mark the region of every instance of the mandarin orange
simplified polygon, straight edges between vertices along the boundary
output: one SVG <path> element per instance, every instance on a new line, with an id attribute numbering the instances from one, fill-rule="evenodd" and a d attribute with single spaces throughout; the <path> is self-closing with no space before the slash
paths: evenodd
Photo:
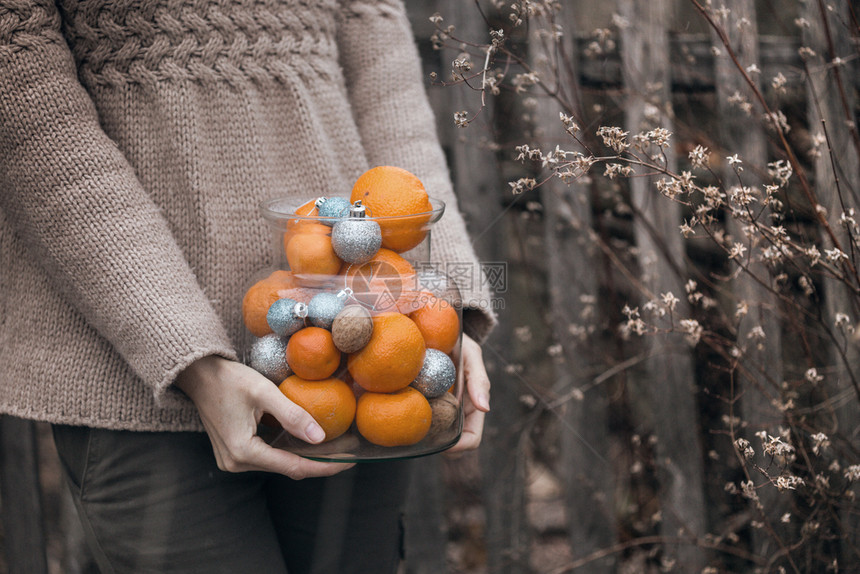
<path id="1" fill-rule="evenodd" d="M 293 275 L 289 271 L 277 270 L 268 276 L 258 281 L 248 289 L 243 297 L 242 306 L 243 321 L 247 329 L 256 337 L 262 337 L 272 332 L 267 322 L 266 317 L 270 306 L 281 297 L 278 293 L 283 290 L 292 288 L 295 284 Z"/>
<path id="2" fill-rule="evenodd" d="M 288 220 L 286 226 L 288 231 L 292 230 L 296 227 L 314 223 L 313 219 L 305 219 L 310 217 L 314 217 L 318 215 L 318 210 L 315 204 L 318 198 L 315 198 L 308 201 L 295 209 L 294 214 L 302 217 Z"/>
<path id="3" fill-rule="evenodd" d="M 291 375 L 278 386 L 282 393 L 289 399 L 308 412 L 325 431 L 325 441 L 329 441 L 340 436 L 348 430 L 354 419 L 356 408 L 356 399 L 349 384 L 337 378 L 327 378 L 320 380 L 307 380 L 295 375 Z"/>
<path id="4" fill-rule="evenodd" d="M 379 392 L 392 392 L 408 386 L 419 373 L 423 364 L 426 348 L 421 332 L 411 319 L 397 312 L 386 312 L 373 317 L 373 331 L 369 342 L 360 350 L 348 356 L 347 367 L 354 381 L 368 391 Z"/>
<path id="5" fill-rule="evenodd" d="M 460 335 L 460 320 L 456 309 L 449 301 L 424 293 L 429 298 L 424 305 L 408 315 L 417 325 L 423 336 L 427 347 L 439 350 L 445 353 L 450 353 L 455 347 Z"/>
<path id="6" fill-rule="evenodd" d="M 302 378 L 310 380 L 320 380 L 330 377 L 339 367 L 341 359 L 341 353 L 334 345 L 331 334 L 328 330 L 317 327 L 305 327 L 291 336 L 286 346 L 286 361 L 295 374 Z"/>
<path id="7" fill-rule="evenodd" d="M 377 218 L 387 218 L 379 220 L 382 233 L 382 246 L 400 253 L 413 248 L 423 241 L 427 233 L 427 226 L 432 208 L 429 198 L 423 184 L 417 176 L 402 168 L 391 166 L 377 166 L 366 171 L 358 178 L 353 187 L 350 198 L 350 202 L 361 200 L 369 216 Z"/>
<path id="8" fill-rule="evenodd" d="M 287 260 L 291 270 L 297 275 L 315 275 L 320 276 L 335 275 L 339 272 L 342 263 L 333 250 L 330 236 L 317 233 L 297 233 L 289 237 L 285 246 Z"/>
<path id="9" fill-rule="evenodd" d="M 356 426 L 359 432 L 365 439 L 374 444 L 387 447 L 412 445 L 419 442 L 428 434 L 432 421 L 432 409 L 427 399 L 418 391 L 410 387 L 390 393 L 365 392 L 358 398 L 355 418 Z"/>
<path id="10" fill-rule="evenodd" d="M 346 285 L 352 289 L 353 295 L 357 300 L 378 311 L 400 310 L 408 305 L 416 282 L 416 273 L 411 263 L 395 252 L 389 249 L 382 248 L 368 261 L 359 265 L 343 265 L 341 272 L 345 277 Z"/>

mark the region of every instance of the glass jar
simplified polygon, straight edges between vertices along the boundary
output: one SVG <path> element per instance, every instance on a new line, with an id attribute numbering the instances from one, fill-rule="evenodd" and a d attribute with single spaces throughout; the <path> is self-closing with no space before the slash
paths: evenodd
<path id="1" fill-rule="evenodd" d="M 250 282 L 241 306 L 247 334 L 243 343 L 243 361 L 276 383 L 286 396 L 309 412 L 326 431 L 326 441 L 311 445 L 289 434 L 268 414 L 262 418 L 258 433 L 268 444 L 314 460 L 351 462 L 413 457 L 440 452 L 455 444 L 462 433 L 464 380 L 461 360 L 462 308 L 459 290 L 431 255 L 431 229 L 444 213 L 444 202 L 431 199 L 432 211 L 401 217 L 374 217 L 361 205 L 338 197 L 313 200 L 299 206 L 284 198 L 263 203 L 260 210 L 272 233 L 273 266 L 262 270 Z"/>

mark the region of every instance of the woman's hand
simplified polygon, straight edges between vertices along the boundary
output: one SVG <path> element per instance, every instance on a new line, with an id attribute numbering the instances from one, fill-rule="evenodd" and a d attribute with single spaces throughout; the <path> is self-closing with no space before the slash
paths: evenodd
<path id="1" fill-rule="evenodd" d="M 319 443 L 324 437 L 324 431 L 307 412 L 285 397 L 272 382 L 249 367 L 237 362 L 210 355 L 196 361 L 181 373 L 175 384 L 188 395 L 195 404 L 211 441 L 218 466 L 222 470 L 236 472 L 255 470 L 279 473 L 295 479 L 333 475 L 354 465 L 312 461 L 266 444 L 257 434 L 257 425 L 264 411 L 274 416 L 287 432 L 310 443 Z"/>
<path id="2" fill-rule="evenodd" d="M 474 449 L 478 447 L 481 441 L 485 415 L 490 410 L 489 401 L 490 382 L 483 362 L 482 351 L 478 343 L 468 336 L 463 334 L 462 351 L 463 366 L 467 391 L 463 405 L 465 417 L 462 435 L 457 444 L 447 450 L 445 454 L 455 454 Z"/>

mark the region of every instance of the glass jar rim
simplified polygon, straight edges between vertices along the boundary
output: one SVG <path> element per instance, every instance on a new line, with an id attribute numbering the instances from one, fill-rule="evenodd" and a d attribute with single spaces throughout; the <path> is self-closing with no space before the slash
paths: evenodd
<path id="1" fill-rule="evenodd" d="M 337 216 L 301 215 L 294 212 L 303 204 L 296 205 L 294 198 L 281 197 L 268 200 L 259 204 L 260 211 L 265 219 L 274 223 L 281 223 L 287 221 L 309 221 L 322 222 L 329 221 L 333 222 L 344 218 Z M 429 201 L 431 205 L 431 210 L 407 215 L 381 216 L 373 216 L 368 209 L 367 219 L 377 221 L 400 221 L 412 219 L 420 219 L 432 224 L 439 220 L 443 214 L 446 207 L 445 201 L 430 196 Z"/>

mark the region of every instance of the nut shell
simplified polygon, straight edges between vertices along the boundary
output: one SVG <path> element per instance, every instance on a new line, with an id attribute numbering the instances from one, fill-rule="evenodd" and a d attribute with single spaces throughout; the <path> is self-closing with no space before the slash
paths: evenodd
<path id="1" fill-rule="evenodd" d="M 458 401 L 450 392 L 435 398 L 429 399 L 432 411 L 432 417 L 430 430 L 428 432 L 428 438 L 436 436 L 450 428 L 455 423 L 459 416 L 460 406 Z"/>
<path id="2" fill-rule="evenodd" d="M 373 322 L 369 311 L 360 305 L 348 305 L 339 312 L 332 323 L 332 338 L 335 346 L 344 353 L 353 353 L 364 347 L 370 340 L 373 330 Z"/>

